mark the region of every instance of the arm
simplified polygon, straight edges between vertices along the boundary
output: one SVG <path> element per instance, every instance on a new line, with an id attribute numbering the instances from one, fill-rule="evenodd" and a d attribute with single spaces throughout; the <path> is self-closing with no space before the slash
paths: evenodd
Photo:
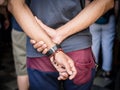
<path id="1" fill-rule="evenodd" d="M 38 41 L 42 41 L 48 46 L 47 48 L 48 50 L 55 45 L 54 43 L 48 35 L 44 30 L 37 22 L 35 19 L 35 18 L 32 13 L 28 7 L 25 3 L 25 0 L 9 0 L 8 3 L 8 8 L 9 10 L 13 15 L 19 24 L 27 35 L 32 39 L 33 39 L 38 42 Z M 71 58 L 68 57 L 64 52 L 60 51 L 58 51 L 56 55 L 52 56 L 50 59 L 54 66 L 56 65 L 53 63 L 53 59 L 55 59 L 57 64 L 63 66 L 67 72 L 68 75 L 69 74 L 70 75 L 69 78 L 71 79 L 75 77 L 76 73 L 77 73 L 75 68 L 74 63 Z M 59 72 L 60 73 L 61 71 L 58 66 L 57 68 L 55 67 Z M 60 79 L 62 79 L 61 74 L 60 77 L 61 78 L 57 77 Z M 69 76 L 67 75 L 66 79 Z"/>
<path id="2" fill-rule="evenodd" d="M 63 40 L 72 35 L 83 30 L 88 27 L 93 23 L 101 16 L 110 9 L 113 8 L 114 4 L 114 0 L 95 0 L 90 3 L 90 0 L 86 0 L 86 7 L 75 17 L 70 21 L 64 25 L 58 28 L 57 30 L 53 30 L 51 29 L 47 26 L 43 25 L 44 24 L 40 22 L 39 25 L 41 25 L 43 29 L 47 32 L 54 42 L 60 44 Z M 37 49 L 37 44 L 36 47 Z"/>
<path id="3" fill-rule="evenodd" d="M 25 0 L 9 0 L 8 7 L 9 10 L 13 15 L 16 19 L 17 21 L 28 36 L 33 39 L 37 41 L 43 40 L 41 41 L 43 41 L 47 44 L 48 48 L 49 49 L 55 45 L 49 37 L 39 25 L 37 24 L 35 19 L 32 13 L 28 7 L 25 3 Z"/>
<path id="4" fill-rule="evenodd" d="M 114 4 L 114 0 L 95 0 L 90 3 L 90 0 L 86 0 L 86 7 L 74 18 L 70 21 L 64 25 L 60 27 L 56 30 L 54 30 L 51 28 L 45 25 L 40 21 L 36 20 L 38 21 L 40 26 L 42 26 L 42 29 L 43 27 L 46 32 L 47 32 L 54 42 L 59 44 L 65 39 L 73 34 L 74 34 L 83 30 L 89 26 L 93 23 L 101 16 L 110 9 L 113 8 Z M 42 46 L 42 44 L 40 45 L 41 44 L 36 44 L 33 46 L 39 50 L 37 51 L 41 51 L 43 50 L 39 49 L 39 46 Z"/>
<path id="5" fill-rule="evenodd" d="M 114 0 L 95 0 L 93 1 L 82 10 L 77 16 L 67 23 L 59 28 L 58 28 L 57 32 L 58 32 L 56 36 L 54 36 L 58 38 L 58 37 L 61 39 L 57 39 L 56 42 L 60 43 L 66 38 L 72 35 L 73 34 L 74 34 L 83 30 L 96 21 L 99 17 L 110 9 L 113 8 L 114 4 Z M 61 40 L 62 41 L 57 41 L 57 40 Z"/>

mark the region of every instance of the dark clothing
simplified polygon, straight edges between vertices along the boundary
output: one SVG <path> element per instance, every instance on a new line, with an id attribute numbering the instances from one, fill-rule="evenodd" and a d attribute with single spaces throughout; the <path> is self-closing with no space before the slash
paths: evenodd
<path id="1" fill-rule="evenodd" d="M 75 63 L 75 66 L 78 72 L 77 73 L 76 77 L 72 80 L 66 80 L 63 82 L 65 90 L 89 90 L 92 85 L 93 80 L 95 73 L 95 66 L 94 59 L 92 54 L 91 49 L 92 40 L 91 35 L 89 31 L 89 28 L 87 28 L 87 29 L 70 36 L 61 43 L 61 46 L 64 51 L 68 56 L 72 58 L 72 59 Z M 34 15 L 38 17 L 42 22 L 50 27 L 55 29 L 65 24 L 75 17 L 82 9 L 81 4 L 79 0 L 31 0 L 30 7 Z M 34 46 L 30 43 L 30 39 L 28 37 L 27 42 L 27 58 L 28 72 L 30 84 L 30 90 L 40 90 L 41 88 L 45 90 L 59 90 L 59 80 L 57 80 L 58 74 L 58 73 L 51 63 L 48 57 L 41 54 L 42 53 L 37 52 L 37 50 L 32 47 Z"/>
<path id="2" fill-rule="evenodd" d="M 34 15 L 38 17 L 38 18 L 43 21 L 42 22 L 49 26 L 53 28 L 57 28 L 63 25 L 69 21 L 73 18 L 82 10 L 81 5 L 79 0 L 69 0 L 69 2 L 66 0 L 51 0 L 53 1 L 47 0 L 31 0 L 31 2 L 30 7 Z M 86 48 L 90 47 L 92 43 L 91 42 L 91 35 L 88 29 L 87 27 L 87 29 L 77 33 L 64 40 L 61 44 L 62 48 L 65 52 L 68 52 L 77 50 Z M 28 38 L 27 43 L 27 56 L 30 57 L 40 57 L 43 55 L 41 54 L 35 50 L 31 44 L 30 45 L 30 41 Z"/>
<path id="3" fill-rule="evenodd" d="M 64 81 L 63 80 L 63 84 L 64 90 L 90 90 L 90 89 L 92 85 L 93 79 L 95 75 L 94 62 L 93 58 L 94 58 L 92 53 L 91 52 L 91 48 L 86 48 L 88 49 L 79 50 L 67 53 L 68 56 L 72 58 L 72 59 L 75 63 L 76 68 L 77 70 L 77 74 L 73 80 L 68 80 L 68 79 Z M 28 62 L 27 64 L 28 68 L 28 72 L 30 80 L 30 90 L 40 90 L 42 88 L 45 90 L 60 90 L 60 82 L 62 81 L 57 80 L 57 78 L 59 75 L 59 74 L 50 62 L 50 61 L 48 57 L 41 57 L 39 58 L 28 58 Z"/>

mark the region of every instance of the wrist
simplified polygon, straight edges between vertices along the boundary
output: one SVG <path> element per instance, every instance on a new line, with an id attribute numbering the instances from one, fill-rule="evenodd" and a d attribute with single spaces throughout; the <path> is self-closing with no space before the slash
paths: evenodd
<path id="1" fill-rule="evenodd" d="M 47 51 L 46 55 L 49 57 L 54 56 L 55 53 L 61 50 L 62 50 L 60 45 L 57 44 L 55 45 Z"/>
<path id="2" fill-rule="evenodd" d="M 65 36 L 63 32 L 61 32 L 63 31 L 59 29 L 55 30 L 58 32 L 56 34 L 53 38 L 53 42 L 57 44 L 59 44 L 64 40 Z"/>
<path id="3" fill-rule="evenodd" d="M 62 41 L 61 37 L 58 35 L 54 38 L 53 37 L 53 42 L 59 45 Z"/>

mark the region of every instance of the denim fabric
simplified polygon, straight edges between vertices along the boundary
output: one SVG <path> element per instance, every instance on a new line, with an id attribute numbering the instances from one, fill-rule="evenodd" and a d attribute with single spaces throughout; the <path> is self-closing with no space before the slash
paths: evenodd
<path id="1" fill-rule="evenodd" d="M 57 80 L 58 74 L 57 72 L 42 72 L 38 70 L 30 68 L 28 68 L 29 78 L 30 86 L 30 90 L 61 90 L 61 87 L 65 88 L 63 89 L 66 90 L 91 90 L 91 88 L 95 74 L 95 69 L 92 69 L 92 74 L 91 72 L 92 76 L 91 74 L 92 77 L 91 78 L 87 83 L 79 85 L 74 84 L 72 80 L 59 81 Z M 63 86 L 61 86 L 62 84 Z"/>
<path id="2" fill-rule="evenodd" d="M 92 84 L 95 73 L 95 67 L 94 58 L 92 53 L 91 48 L 86 48 L 88 49 L 84 49 L 75 51 L 73 51 L 66 54 L 71 57 L 73 60 L 75 64 L 77 70 L 77 74 L 73 80 L 67 80 L 63 81 L 63 86 L 65 89 L 66 90 L 89 90 Z M 28 56 L 27 60 L 28 72 L 30 83 L 30 90 L 41 90 L 42 87 L 45 90 L 60 90 L 57 88 L 61 87 L 59 85 L 61 81 L 57 80 L 58 75 L 59 75 L 58 73 L 51 63 L 48 57 L 44 57 L 38 58 L 40 57 L 33 58 L 29 58 Z"/>
<path id="3" fill-rule="evenodd" d="M 99 61 L 98 62 L 99 58 L 99 53 L 100 47 L 101 45 L 102 51 L 102 55 L 103 59 L 102 57 L 103 62 L 102 65 L 102 69 L 106 71 L 110 71 L 112 66 L 110 65 L 112 65 L 113 53 L 113 48 L 115 33 L 115 19 L 113 15 L 111 16 L 110 17 L 109 23 L 101 25 L 99 24 L 94 24 L 90 26 L 90 31 L 92 35 L 92 43 L 93 43 L 92 48 L 97 64 Z"/>

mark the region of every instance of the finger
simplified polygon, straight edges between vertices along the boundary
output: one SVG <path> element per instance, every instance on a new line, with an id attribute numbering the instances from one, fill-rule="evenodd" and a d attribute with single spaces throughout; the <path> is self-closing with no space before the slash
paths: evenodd
<path id="1" fill-rule="evenodd" d="M 76 73 L 77 75 L 77 70 L 74 70 L 72 75 L 69 76 L 69 78 L 71 81 L 74 77 L 75 79 Z"/>
<path id="2" fill-rule="evenodd" d="M 77 73 L 77 72 L 76 68 L 72 67 L 72 73 L 69 77 L 70 81 L 71 80 L 74 78 L 75 78 L 75 77 Z"/>
<path id="3" fill-rule="evenodd" d="M 72 73 L 69 77 L 70 80 L 74 78 L 76 76 L 77 72 L 76 68 L 74 64 L 73 60 L 69 60 L 68 63 L 69 63 L 71 67 Z"/>
<path id="4" fill-rule="evenodd" d="M 59 75 L 58 80 L 65 80 L 70 76 L 66 73 L 68 72 L 60 72 Z"/>
<path id="5" fill-rule="evenodd" d="M 68 62 L 64 62 L 64 66 L 66 70 L 69 75 L 72 75 L 72 71 L 70 66 Z"/>
<path id="6" fill-rule="evenodd" d="M 46 47 L 42 52 L 42 54 L 46 54 L 48 50 Z"/>
<path id="7" fill-rule="evenodd" d="M 42 52 L 44 50 L 41 48 L 37 48 L 38 53 L 39 52 Z"/>
<path id="8" fill-rule="evenodd" d="M 60 75 L 67 79 L 69 75 L 68 74 L 67 72 L 61 72 Z"/>
<path id="9" fill-rule="evenodd" d="M 37 42 L 35 40 L 31 39 L 30 42 L 31 44 L 35 44 Z"/>
<path id="10" fill-rule="evenodd" d="M 32 46 L 35 48 L 39 48 L 44 45 L 44 42 L 42 41 L 40 41 L 36 43 Z"/>
<path id="11" fill-rule="evenodd" d="M 36 46 L 38 52 L 42 52 L 42 54 L 46 54 L 48 50 L 47 47 L 47 45 L 45 44 L 41 45 Z"/>
<path id="12" fill-rule="evenodd" d="M 41 48 L 44 49 L 48 48 L 46 47 L 48 46 L 44 43 L 45 44 L 42 44 Z"/>

